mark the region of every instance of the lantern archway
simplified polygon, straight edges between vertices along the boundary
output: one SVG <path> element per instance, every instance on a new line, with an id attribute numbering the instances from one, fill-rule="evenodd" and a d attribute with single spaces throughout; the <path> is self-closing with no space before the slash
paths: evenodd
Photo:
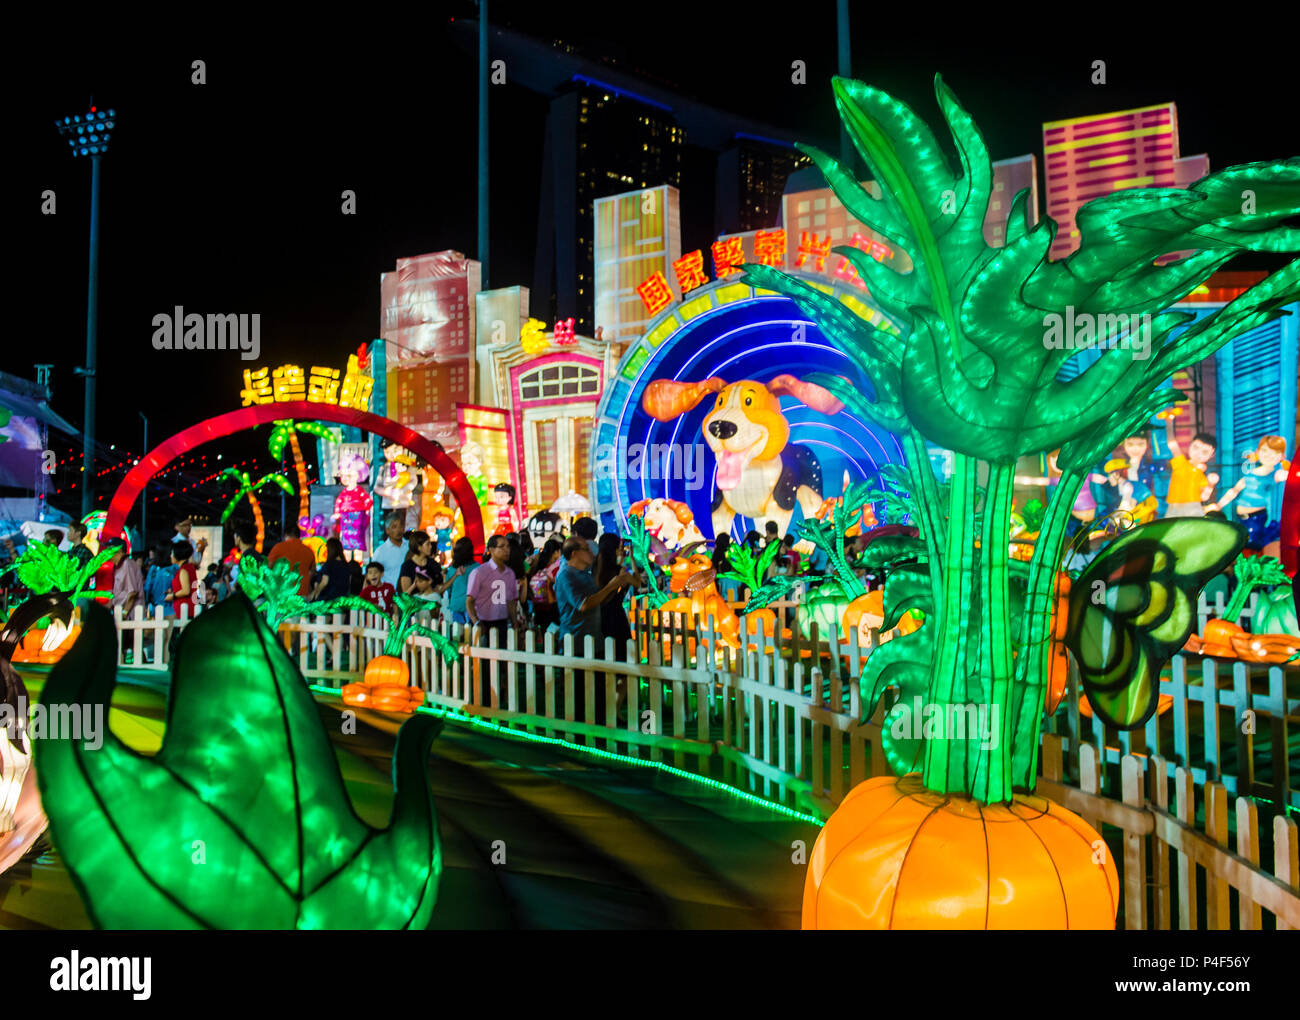
<path id="1" fill-rule="evenodd" d="M 215 416 L 177 433 L 147 453 L 127 475 L 113 495 L 100 539 L 120 536 L 130 511 L 150 479 L 174 460 L 194 448 L 242 430 L 284 419 L 319 420 L 352 427 L 377 434 L 410 450 L 439 472 L 456 498 L 464 520 L 466 537 L 473 543 L 476 556 L 481 556 L 484 547 L 482 517 L 476 497 L 463 472 L 439 444 L 392 420 L 369 412 L 309 400 L 255 405 Z"/>

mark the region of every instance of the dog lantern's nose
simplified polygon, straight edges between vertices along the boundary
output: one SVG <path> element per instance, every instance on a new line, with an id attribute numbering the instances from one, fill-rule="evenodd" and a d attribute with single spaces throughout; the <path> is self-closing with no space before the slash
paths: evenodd
<path id="1" fill-rule="evenodd" d="M 728 439 L 735 435 L 737 431 L 737 426 L 734 422 L 723 419 L 718 419 L 711 422 L 708 427 L 709 433 L 716 438 L 722 440 Z"/>

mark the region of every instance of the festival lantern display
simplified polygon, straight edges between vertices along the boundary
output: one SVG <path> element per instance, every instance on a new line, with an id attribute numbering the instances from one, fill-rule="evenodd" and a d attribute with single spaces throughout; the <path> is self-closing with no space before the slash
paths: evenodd
<path id="1" fill-rule="evenodd" d="M 427 638 L 448 662 L 454 662 L 459 657 L 459 649 L 449 639 L 417 622 L 413 616 L 429 608 L 428 601 L 414 595 L 397 593 L 394 600 L 395 618 L 390 622 L 382 654 L 368 661 L 362 682 L 344 685 L 341 696 L 345 704 L 383 711 L 403 713 L 413 712 L 426 699 L 422 688 L 410 686 L 410 668 L 399 656 L 409 636 L 418 635 Z M 363 600 L 350 597 L 342 601 L 356 608 L 374 611 L 374 607 Z"/>
<path id="2" fill-rule="evenodd" d="M 221 472 L 220 480 L 224 481 L 228 479 L 236 483 L 237 489 L 222 514 L 221 520 L 223 524 L 228 520 L 241 500 L 246 497 L 253 514 L 255 529 L 255 551 L 262 552 L 265 535 L 265 521 L 256 492 L 268 483 L 274 483 L 286 494 L 293 495 L 292 485 L 284 475 L 279 473 L 271 473 L 263 476 L 254 482 L 248 472 L 242 471 L 235 468 L 227 468 Z"/>
<path id="3" fill-rule="evenodd" d="M 426 716 L 414 717 L 398 734 L 393 763 L 395 794 L 390 825 L 377 831 L 360 820 L 348 798 L 338 763 L 309 689 L 287 653 L 244 596 L 236 594 L 197 618 L 183 633 L 173 662 L 166 731 L 160 751 L 151 758 L 134 752 L 109 730 L 94 752 L 65 733 L 38 742 L 35 763 L 52 836 L 97 927 L 129 929 L 259 928 L 423 928 L 432 914 L 442 868 L 437 822 L 426 773 L 427 751 L 442 723 Z M 115 684 L 116 640 L 110 615 L 93 607 L 87 614 L 84 637 L 47 678 L 43 701 L 107 707 Z"/>
<path id="4" fill-rule="evenodd" d="M 378 470 L 373 489 L 374 493 L 381 498 L 383 508 L 405 510 L 413 504 L 418 475 L 416 468 L 416 459 L 411 452 L 397 444 L 386 444 L 383 449 L 384 463 Z"/>
<path id="5" fill-rule="evenodd" d="M 324 514 L 318 514 L 311 516 L 301 516 L 298 520 L 301 541 L 311 549 L 318 563 L 325 562 L 327 553 L 326 542 L 330 534 L 330 525 Z"/>
<path id="6" fill-rule="evenodd" d="M 865 193 L 850 170 L 822 151 L 804 146 L 850 214 L 907 253 L 915 268 L 905 275 L 854 248 L 841 248 L 903 339 L 883 331 L 826 294 L 766 265 L 746 266 L 748 282 L 792 297 L 871 379 L 870 393 L 821 372 L 803 377 L 901 439 L 920 543 L 913 561 L 885 577 L 884 628 L 914 608 L 927 616 L 922 629 L 873 650 L 860 682 L 868 719 L 888 687 L 941 712 L 977 701 L 995 723 L 999 739 L 925 739 L 914 778 L 866 783 L 833 814 L 819 840 L 805 890 L 806 926 L 1114 926 L 1116 873 L 1092 861 L 1097 833 L 1065 809 L 1024 798 L 1035 787 L 1041 724 L 1049 687 L 1057 568 L 1072 505 L 1092 467 L 1176 396 L 1165 384 L 1177 372 L 1270 318 L 1300 291 L 1300 261 L 1272 274 L 1223 309 L 1195 321 L 1166 309 L 1240 251 L 1295 249 L 1285 221 L 1300 212 L 1300 160 L 1235 167 L 1204 178 L 1187 189 L 1119 189 L 1078 210 L 1079 248 L 1065 260 L 1048 260 L 1054 229 L 1027 217 L 1027 188 L 1013 199 L 1005 248 L 988 249 L 982 231 L 992 191 L 992 162 L 973 120 L 938 77 L 935 90 L 961 162 L 955 174 L 929 128 L 906 105 L 865 83 L 835 78 L 833 89 L 845 127 L 882 191 L 879 200 Z M 1070 630 L 1089 633 L 1091 660 L 1080 663 L 1093 709 L 1128 729 L 1142 724 L 1156 708 L 1159 666 L 1191 633 L 1183 601 L 1230 561 L 1241 530 L 1215 521 L 1190 519 L 1144 525 L 1115 541 L 1143 542 L 1144 557 L 1116 592 L 1152 584 L 1169 602 L 1146 617 L 1131 604 L 1085 605 L 1090 588 L 1082 579 L 1072 587 Z M 1056 451 L 1059 470 L 1028 565 L 1008 555 L 1014 472 L 1019 457 Z M 1076 379 L 1057 378 L 1076 345 L 1045 341 L 1045 314 L 1062 318 L 1066 308 L 1121 323 L 1121 331 Z M 985 843 L 985 831 L 1023 829 L 986 823 L 1046 814 L 1073 838 L 1038 841 L 1040 878 L 1024 873 L 1015 853 Z M 971 840 L 933 838 L 918 823 L 942 803 L 942 819 L 973 819 Z M 912 884 L 913 866 L 928 855 L 952 874 L 976 875 L 986 885 L 957 892 L 943 874 Z M 1150 358 L 1134 358 L 1124 331 L 1134 315 L 1149 315 Z M 941 486 L 931 468 L 925 441 L 953 452 L 953 475 Z M 1253 215 L 1241 216 L 1242 188 L 1258 196 Z M 1002 911 L 988 908 L 993 888 L 1006 891 Z M 917 899 L 896 910 L 904 881 Z M 901 805 L 897 813 L 873 808 L 877 797 Z M 1116 644 L 1139 654 L 1113 662 Z M 919 819 L 915 829 L 905 824 L 903 805 Z M 1192 252 L 1176 262 L 1160 258 L 1173 252 Z M 1110 620 L 1104 641 L 1097 614 Z M 1047 909 L 1049 888 L 1061 909 Z"/>
<path id="7" fill-rule="evenodd" d="M 115 549 L 102 549 L 83 565 L 73 556 L 45 543 L 31 543 L 13 565 L 18 582 L 31 591 L 31 596 L 13 610 L 0 633 L 0 646 L 13 662 L 51 663 L 58 661 L 77 639 L 81 628 L 73 623 L 74 607 L 88 599 L 108 600 L 112 598 L 112 591 L 86 590 L 96 572 L 114 556 Z"/>
<path id="8" fill-rule="evenodd" d="M 328 442 L 338 442 L 333 430 L 316 422 L 296 422 L 287 418 L 275 422 L 268 438 L 268 449 L 272 457 L 280 461 L 286 442 L 290 447 L 298 483 L 299 505 L 298 518 L 310 516 L 310 490 L 306 466 L 298 436 L 301 432 Z"/>
<path id="9" fill-rule="evenodd" d="M 356 454 L 345 453 L 340 456 L 338 470 L 343 489 L 335 499 L 333 517 L 344 549 L 349 558 L 362 559 L 369 548 L 370 513 L 374 504 L 372 496 L 361 483 L 369 477 L 369 467 L 364 458 Z"/>

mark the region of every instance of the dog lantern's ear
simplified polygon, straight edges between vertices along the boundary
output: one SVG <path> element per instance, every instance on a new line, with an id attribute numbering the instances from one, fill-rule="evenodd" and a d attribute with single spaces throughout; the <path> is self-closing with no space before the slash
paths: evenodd
<path id="1" fill-rule="evenodd" d="M 799 379 L 789 374 L 783 374 L 772 379 L 767 385 L 770 392 L 777 395 L 786 394 L 796 397 L 812 409 L 824 414 L 835 414 L 842 410 L 844 405 L 823 387 Z"/>
<path id="2" fill-rule="evenodd" d="M 701 382 L 689 383 L 672 380 L 655 380 L 648 384 L 642 399 L 643 409 L 660 422 L 670 421 L 693 408 L 706 397 L 721 390 L 726 384 L 721 378 L 712 377 Z"/>

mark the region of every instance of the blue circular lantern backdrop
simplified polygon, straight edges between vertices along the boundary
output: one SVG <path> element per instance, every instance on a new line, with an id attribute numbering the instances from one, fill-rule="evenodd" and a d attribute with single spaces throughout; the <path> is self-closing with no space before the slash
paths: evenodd
<path id="1" fill-rule="evenodd" d="M 710 393 L 671 421 L 659 421 L 641 406 L 647 386 L 656 379 L 698 384 L 714 376 L 730 384 L 746 379 L 765 384 L 783 374 L 803 380 L 816 371 L 842 377 L 868 396 L 874 391 L 850 357 L 830 343 L 792 300 L 739 283 L 719 281 L 691 293 L 686 300 L 662 313 L 623 357 L 599 404 L 591 452 L 592 503 L 604 530 L 624 531 L 629 508 L 639 500 L 661 497 L 686 503 L 705 538 L 713 538 L 712 507 L 716 493 L 717 464 L 703 433 L 703 420 L 714 408 L 718 394 Z M 842 495 L 846 471 L 850 482 L 876 479 L 883 464 L 904 462 L 901 446 L 891 434 L 845 409 L 831 415 L 817 411 L 792 395 L 780 395 L 780 408 L 790 430 L 789 443 L 813 454 L 821 467 L 822 499 Z M 811 277 L 807 279 L 838 297 L 860 314 L 880 322 L 880 315 L 858 291 Z M 730 532 L 740 539 L 753 527 L 753 519 L 737 515 Z M 789 528 L 803 518 L 798 501 Z"/>

